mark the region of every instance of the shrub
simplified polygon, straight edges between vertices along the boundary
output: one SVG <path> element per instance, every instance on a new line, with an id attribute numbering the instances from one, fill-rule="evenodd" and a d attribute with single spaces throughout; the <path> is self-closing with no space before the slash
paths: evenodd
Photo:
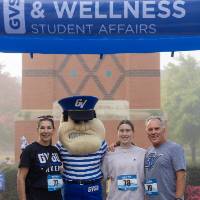
<path id="1" fill-rule="evenodd" d="M 16 179 L 17 175 L 17 167 L 16 165 L 12 165 L 2 164 L 1 163 L 0 168 L 1 173 L 4 173 L 5 177 L 5 191 L 0 192 L 0 200 L 16 200 L 18 199 L 17 196 Z"/>
<path id="2" fill-rule="evenodd" d="M 200 186 L 200 167 L 198 166 L 191 166 L 187 167 L 187 185 Z"/>

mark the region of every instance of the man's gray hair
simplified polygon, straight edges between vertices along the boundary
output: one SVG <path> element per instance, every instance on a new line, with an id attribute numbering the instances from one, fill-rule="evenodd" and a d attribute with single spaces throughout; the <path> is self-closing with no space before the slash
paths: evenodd
<path id="1" fill-rule="evenodd" d="M 156 115 L 152 115 L 148 117 L 145 121 L 145 126 L 148 126 L 146 125 L 150 122 L 148 121 L 155 120 L 156 119 L 160 121 L 162 127 L 165 127 L 165 123 L 166 121 L 162 116 Z"/>

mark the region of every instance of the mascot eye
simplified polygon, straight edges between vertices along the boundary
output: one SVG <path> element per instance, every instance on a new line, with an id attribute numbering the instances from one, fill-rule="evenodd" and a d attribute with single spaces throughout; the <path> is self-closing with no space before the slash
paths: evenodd
<path id="1" fill-rule="evenodd" d="M 78 120 L 75 120 L 73 121 L 77 124 L 83 123 L 82 122 L 86 123 L 90 120 L 80 120 L 82 121 Z"/>

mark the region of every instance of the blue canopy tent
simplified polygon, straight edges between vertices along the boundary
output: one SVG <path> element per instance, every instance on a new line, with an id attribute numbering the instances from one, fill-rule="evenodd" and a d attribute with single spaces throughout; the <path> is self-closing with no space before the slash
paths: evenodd
<path id="1" fill-rule="evenodd" d="M 45 0 L 0 0 L 0 52 L 40 53 L 57 54 L 102 54 L 125 53 L 139 53 L 158 52 L 175 51 L 200 50 L 200 0 L 116 0 L 71 0 L 63 1 L 59 0 L 55 1 Z"/>

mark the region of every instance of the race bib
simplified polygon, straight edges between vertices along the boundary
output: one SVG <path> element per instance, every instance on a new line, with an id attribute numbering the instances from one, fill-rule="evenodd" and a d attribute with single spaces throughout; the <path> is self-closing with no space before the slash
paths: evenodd
<path id="1" fill-rule="evenodd" d="M 155 179 L 147 179 L 149 180 L 145 180 L 144 184 L 145 188 L 145 194 L 151 196 L 158 195 L 157 180 Z"/>
<path id="2" fill-rule="evenodd" d="M 117 179 L 118 190 L 126 191 L 127 190 L 131 190 L 133 191 L 137 189 L 138 187 L 137 180 L 137 176 L 135 175 L 120 175 L 122 176 L 118 176 Z"/>
<path id="3" fill-rule="evenodd" d="M 48 175 L 47 178 L 48 187 L 48 191 L 55 191 L 61 189 L 63 185 L 63 180 L 61 176 L 62 175 Z"/>

